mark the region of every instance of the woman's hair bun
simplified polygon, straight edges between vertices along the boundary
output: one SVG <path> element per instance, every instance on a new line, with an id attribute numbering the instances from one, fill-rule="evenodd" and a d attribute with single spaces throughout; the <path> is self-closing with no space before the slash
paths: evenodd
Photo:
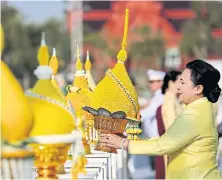
<path id="1" fill-rule="evenodd" d="M 219 98 L 221 93 L 221 89 L 218 84 L 213 88 L 212 89 L 209 93 L 208 97 L 207 97 L 209 101 L 213 103 L 217 102 L 217 101 Z"/>

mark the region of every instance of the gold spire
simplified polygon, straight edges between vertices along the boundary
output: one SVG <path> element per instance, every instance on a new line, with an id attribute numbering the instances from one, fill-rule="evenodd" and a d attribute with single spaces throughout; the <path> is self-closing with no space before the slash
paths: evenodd
<path id="1" fill-rule="evenodd" d="M 80 52 L 78 47 L 78 43 L 77 45 L 76 54 L 77 59 L 76 62 L 76 70 L 83 70 L 83 66 L 81 61 L 80 58 Z"/>
<path id="2" fill-rule="evenodd" d="M 89 58 L 89 52 L 87 49 L 87 55 L 85 65 L 85 69 L 86 71 L 90 71 L 92 66 L 92 65 Z"/>
<path id="3" fill-rule="evenodd" d="M 41 45 L 38 51 L 38 58 L 39 64 L 43 66 L 47 66 L 49 62 L 49 53 L 48 48 L 45 41 L 45 33 L 43 32 L 42 34 Z"/>
<path id="4" fill-rule="evenodd" d="M 80 88 L 86 88 L 88 87 L 87 80 L 85 78 L 85 71 L 83 70 L 83 66 L 81 61 L 80 58 L 80 54 L 78 46 L 78 45 L 77 43 L 76 56 L 77 58 L 76 63 L 76 70 L 75 77 L 73 81 L 73 86 Z M 68 88 L 70 87 L 69 85 Z"/>
<path id="5" fill-rule="evenodd" d="M 53 71 L 53 75 L 56 75 L 58 70 L 58 65 L 59 67 L 58 62 L 58 60 L 56 56 L 56 50 L 57 49 L 53 48 L 53 53 L 49 63 L 49 65 L 52 69 Z"/>
<path id="6" fill-rule="evenodd" d="M 40 56 L 39 56 L 40 65 L 35 69 L 34 73 L 38 79 L 33 88 L 26 91 L 26 95 L 31 105 L 34 116 L 35 122 L 32 130 L 30 134 L 32 136 L 44 135 L 59 134 L 64 134 L 71 133 L 75 128 L 74 115 L 69 104 L 59 89 L 58 85 L 55 79 L 52 78 L 53 71 L 49 64 L 53 65 L 55 71 L 57 66 L 54 66 L 54 60 L 51 59 L 51 62 L 49 63 L 48 49 L 45 43 L 44 33 L 43 32 L 41 44 L 39 51 Z M 55 49 L 51 58 L 54 58 L 56 56 Z M 50 130 L 46 129 L 50 126 Z"/>
<path id="7" fill-rule="evenodd" d="M 135 120 L 136 121 L 140 120 L 139 115 L 139 110 L 138 97 L 135 89 L 130 79 L 125 67 L 124 63 L 127 59 L 127 54 L 126 50 L 128 27 L 128 22 L 129 12 L 126 8 L 125 21 L 124 30 L 124 34 L 122 44 L 122 48 L 117 56 L 118 62 L 113 69 L 109 69 L 106 73 L 106 75 L 99 83 L 96 87 L 91 96 L 90 102 L 92 108 L 97 109 L 101 107 L 107 109 L 112 113 L 118 111 L 122 111 L 126 113 L 127 119 Z"/>
<path id="8" fill-rule="evenodd" d="M 87 55 L 85 65 L 86 74 L 86 78 L 88 82 L 88 85 L 91 90 L 94 90 L 96 86 L 96 85 L 93 79 L 90 71 L 92 66 L 92 65 L 89 58 L 89 53 L 87 49 Z"/>
<path id="9" fill-rule="evenodd" d="M 119 52 L 117 56 L 117 60 L 121 62 L 125 62 L 127 59 L 127 53 L 125 49 L 127 44 L 127 40 L 128 28 L 129 12 L 129 11 L 127 8 L 125 12 L 125 16 L 124 31 L 123 40 L 121 46 L 122 44 L 122 48 Z"/>
<path id="10" fill-rule="evenodd" d="M 58 83 L 55 78 L 56 73 L 57 75 L 59 65 L 58 60 L 56 56 L 56 50 L 57 49 L 53 48 L 53 53 L 50 60 L 49 65 L 51 68 L 53 72 L 51 78 L 51 82 L 54 87 L 60 95 L 62 97 L 64 97 L 64 95 L 59 87 Z"/>
<path id="11" fill-rule="evenodd" d="M 80 55 L 78 45 L 77 46 L 76 54 L 77 56 L 76 67 L 76 71 L 73 83 L 73 85 L 70 85 L 67 87 L 68 93 L 66 97 L 71 103 L 75 111 L 77 119 L 77 128 L 81 131 L 83 135 L 83 139 L 82 139 L 86 155 L 91 153 L 90 150 L 89 146 L 87 143 L 85 135 L 85 126 L 89 128 L 89 120 L 91 124 L 92 122 L 93 124 L 93 118 L 89 113 L 88 117 L 85 112 L 83 113 L 82 107 L 85 106 L 89 106 L 90 102 L 90 100 L 88 96 L 87 96 L 90 91 L 88 87 L 88 83 L 86 77 L 85 71 L 83 69 L 82 64 L 80 59 Z M 90 130 L 88 129 L 86 130 L 87 132 Z"/>

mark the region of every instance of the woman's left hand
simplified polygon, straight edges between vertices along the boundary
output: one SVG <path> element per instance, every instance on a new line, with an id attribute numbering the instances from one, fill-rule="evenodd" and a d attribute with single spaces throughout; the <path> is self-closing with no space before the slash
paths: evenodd
<path id="1" fill-rule="evenodd" d="M 112 147 L 117 149 L 121 148 L 121 142 L 124 138 L 121 137 L 114 134 L 101 134 L 100 136 L 100 140 L 98 140 L 102 143 L 106 143 L 106 146 Z"/>

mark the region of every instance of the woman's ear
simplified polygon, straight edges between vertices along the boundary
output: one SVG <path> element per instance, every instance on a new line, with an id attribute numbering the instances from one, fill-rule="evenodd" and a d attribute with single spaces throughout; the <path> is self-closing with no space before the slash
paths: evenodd
<path id="1" fill-rule="evenodd" d="M 201 85 L 197 85 L 196 87 L 195 94 L 198 95 L 202 94 L 203 92 L 203 88 L 205 88 Z"/>

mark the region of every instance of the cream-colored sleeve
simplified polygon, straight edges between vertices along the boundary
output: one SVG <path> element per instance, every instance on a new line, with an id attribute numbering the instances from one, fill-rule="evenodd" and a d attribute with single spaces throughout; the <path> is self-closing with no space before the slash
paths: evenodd
<path id="1" fill-rule="evenodd" d="M 130 141 L 128 149 L 129 153 L 134 154 L 138 154 L 159 155 L 166 155 L 171 153 L 183 147 L 191 142 L 196 138 L 198 137 L 200 133 L 198 131 L 198 125 L 197 120 L 195 120 L 194 116 L 190 115 L 180 115 L 165 133 L 160 137 L 154 139 L 144 140 Z"/>
<path id="2" fill-rule="evenodd" d="M 162 114 L 164 126 L 166 130 L 170 127 L 176 118 L 177 117 L 176 106 L 176 99 L 175 95 L 174 95 L 170 93 L 166 92 L 165 96 L 164 97 L 164 101 L 162 107 Z"/>

